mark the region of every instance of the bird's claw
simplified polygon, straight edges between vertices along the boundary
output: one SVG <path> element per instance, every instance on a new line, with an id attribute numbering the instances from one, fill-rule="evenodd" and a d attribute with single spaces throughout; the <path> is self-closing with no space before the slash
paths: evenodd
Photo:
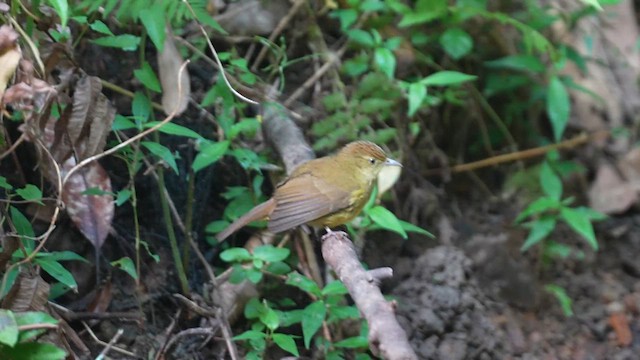
<path id="1" fill-rule="evenodd" d="M 324 240 L 329 237 L 335 235 L 343 239 L 348 238 L 348 234 L 346 232 L 342 231 L 332 231 L 329 227 L 325 227 L 326 232 L 327 233 L 323 235 L 321 239 Z"/>

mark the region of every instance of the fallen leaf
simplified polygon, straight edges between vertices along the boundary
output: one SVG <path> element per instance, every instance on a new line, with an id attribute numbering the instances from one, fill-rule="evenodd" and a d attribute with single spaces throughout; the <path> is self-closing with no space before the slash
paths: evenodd
<path id="1" fill-rule="evenodd" d="M 28 275 L 24 272 L 20 272 L 15 281 L 12 287 L 2 302 L 2 308 L 11 310 L 16 312 L 23 311 L 45 311 L 45 306 L 48 300 L 50 285 L 38 275 L 32 276 Z"/>
<path id="2" fill-rule="evenodd" d="M 187 108 L 189 98 L 191 93 L 190 84 L 190 78 L 186 68 L 180 76 L 180 69 L 184 61 L 177 48 L 170 28 L 167 25 L 166 30 L 167 34 L 165 39 L 163 51 L 157 53 L 158 71 L 163 92 L 162 97 L 162 104 L 164 111 L 167 115 L 175 111 L 176 115 L 181 113 Z"/>
<path id="3" fill-rule="evenodd" d="M 11 79 L 21 59 L 21 51 L 17 41 L 19 37 L 17 33 L 10 27 L 6 25 L 2 25 L 0 28 L 0 98 L 1 100 L 7 85 L 7 84 Z"/>
<path id="4" fill-rule="evenodd" d="M 630 183 L 623 180 L 612 165 L 604 164 L 598 168 L 595 179 L 588 192 L 589 206 L 596 210 L 608 214 L 615 214 L 624 212 L 630 208 L 637 200 L 638 196 L 636 188 Z"/>
<path id="5" fill-rule="evenodd" d="M 625 314 L 621 312 L 617 312 L 609 315 L 609 323 L 613 329 L 616 335 L 617 345 L 626 347 L 630 345 L 632 341 L 632 335 L 627 318 Z"/>

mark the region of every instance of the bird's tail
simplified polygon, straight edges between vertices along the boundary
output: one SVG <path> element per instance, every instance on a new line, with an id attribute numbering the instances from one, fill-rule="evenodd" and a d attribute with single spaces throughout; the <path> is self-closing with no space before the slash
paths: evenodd
<path id="1" fill-rule="evenodd" d="M 263 203 L 258 205 L 251 210 L 247 213 L 239 218 L 231 224 L 223 231 L 216 235 L 216 239 L 221 242 L 229 236 L 237 231 L 241 228 L 254 221 L 265 219 L 272 213 L 275 208 L 276 203 L 274 199 L 272 198 L 267 201 Z"/>

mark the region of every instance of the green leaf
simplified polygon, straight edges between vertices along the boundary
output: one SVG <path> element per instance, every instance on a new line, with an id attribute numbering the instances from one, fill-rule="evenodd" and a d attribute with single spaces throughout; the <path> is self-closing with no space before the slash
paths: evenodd
<path id="1" fill-rule="evenodd" d="M 128 257 L 124 257 L 120 259 L 110 262 L 111 265 L 119 268 L 124 271 L 132 277 L 132 278 L 136 280 L 138 279 L 138 275 L 135 266 L 134 262 Z"/>
<path id="2" fill-rule="evenodd" d="M 271 262 L 282 261 L 286 259 L 290 254 L 290 250 L 286 248 L 279 248 L 269 244 L 270 245 L 264 245 L 256 247 L 253 252 L 253 256 L 266 262 Z"/>
<path id="3" fill-rule="evenodd" d="M 284 334 L 278 333 L 274 333 L 272 336 L 273 341 L 277 345 L 282 349 L 292 354 L 298 358 L 299 354 L 296 344 L 291 335 Z"/>
<path id="4" fill-rule="evenodd" d="M 470 75 L 462 73 L 455 71 L 440 71 L 426 77 L 419 82 L 423 84 L 429 86 L 444 86 L 458 84 L 474 80 L 478 77 L 474 75 Z"/>
<path id="5" fill-rule="evenodd" d="M 368 214 L 372 221 L 383 228 L 397 233 L 401 235 L 405 239 L 407 238 L 407 234 L 397 218 L 392 212 L 383 207 L 378 205 L 379 206 L 375 206 L 368 211 Z"/>
<path id="6" fill-rule="evenodd" d="M 225 154 L 228 149 L 230 144 L 229 141 L 213 142 L 203 141 L 200 145 L 200 150 L 198 154 L 193 161 L 192 166 L 195 173 L 206 167 L 218 161 Z"/>
<path id="7" fill-rule="evenodd" d="M 516 224 L 522 221 L 530 216 L 537 214 L 542 213 L 549 210 L 555 210 L 560 208 L 561 204 L 558 200 L 548 197 L 540 197 L 533 202 L 524 210 L 519 214 L 515 220 Z"/>
<path id="8" fill-rule="evenodd" d="M 545 161 L 540 168 L 539 179 L 543 192 L 549 197 L 559 201 L 561 198 L 563 190 L 562 182 L 559 177 L 551 167 L 547 161 Z"/>
<path id="9" fill-rule="evenodd" d="M 169 122 L 159 128 L 158 131 L 167 134 L 192 138 L 197 139 L 204 139 L 201 135 L 194 131 L 184 126 Z M 160 121 L 150 121 L 143 126 L 146 128 L 150 128 L 157 125 Z"/>
<path id="10" fill-rule="evenodd" d="M 252 340 L 263 339 L 267 338 L 265 333 L 253 330 L 249 330 L 244 332 L 243 333 L 233 337 L 233 340 Z"/>
<path id="11" fill-rule="evenodd" d="M 42 267 L 41 268 L 55 279 L 60 282 L 72 289 L 77 289 L 77 284 L 71 273 L 66 269 L 58 262 L 47 258 L 36 258 L 35 262 Z"/>
<path id="12" fill-rule="evenodd" d="M 445 52 L 455 60 L 457 60 L 468 54 L 473 49 L 473 39 L 467 32 L 459 28 L 448 28 L 440 37 L 439 41 Z"/>
<path id="13" fill-rule="evenodd" d="M 486 61 L 484 65 L 491 68 L 508 69 L 512 70 L 525 71 L 530 71 L 536 73 L 541 73 L 546 70 L 546 66 L 541 62 L 539 58 L 531 55 L 513 55 L 490 61 Z"/>
<path id="14" fill-rule="evenodd" d="M 141 128 L 141 124 L 147 122 L 149 118 L 152 111 L 152 106 L 151 102 L 148 97 L 141 92 L 137 91 L 134 95 L 132 103 L 132 113 L 136 123 L 137 127 Z"/>
<path id="15" fill-rule="evenodd" d="M 550 81 L 547 90 L 547 97 L 546 106 L 547 114 L 551 122 L 555 140 L 558 141 L 561 139 L 569 119 L 570 110 L 571 106 L 569 97 L 566 89 L 564 85 L 557 76 L 553 76 Z"/>
<path id="16" fill-rule="evenodd" d="M 155 73 L 148 62 L 144 61 L 140 69 L 134 70 L 134 74 L 135 78 L 139 80 L 144 86 L 150 90 L 158 93 L 162 91 L 160 83 Z"/>
<path id="17" fill-rule="evenodd" d="M 250 299 L 249 299 L 244 308 L 244 314 L 245 318 L 250 319 L 257 319 L 260 315 L 260 313 L 264 311 L 265 306 L 258 300 L 259 299 L 254 297 Z"/>
<path id="18" fill-rule="evenodd" d="M 321 291 L 317 284 L 312 280 L 297 272 L 293 272 L 287 276 L 286 284 L 296 287 L 306 292 L 318 297 L 321 296 Z"/>
<path id="19" fill-rule="evenodd" d="M 446 15 L 447 9 L 447 0 L 417 0 L 415 10 L 406 12 L 398 25 L 400 27 L 407 27 L 427 23 L 437 19 Z"/>
<path id="20" fill-rule="evenodd" d="M 11 190 L 13 187 L 9 184 L 4 176 L 0 176 L 0 188 L 3 188 L 7 190 Z"/>
<path id="21" fill-rule="evenodd" d="M 52 6 L 57 14 L 60 18 L 61 22 L 61 27 L 63 28 L 67 26 L 67 24 L 69 17 L 69 8 L 67 0 L 48 0 L 47 2 Z"/>
<path id="22" fill-rule="evenodd" d="M 421 234 L 427 236 L 431 238 L 435 238 L 435 235 L 424 229 L 408 222 L 402 220 L 398 220 L 404 230 L 407 232 L 413 232 Z"/>
<path id="23" fill-rule="evenodd" d="M 579 212 L 580 212 L 586 217 L 593 221 L 599 221 L 606 220 L 608 217 L 604 214 L 598 211 L 588 207 L 581 206 L 573 209 Z"/>
<path id="24" fill-rule="evenodd" d="M 140 41 L 140 37 L 135 36 L 130 34 L 123 34 L 125 35 L 108 36 L 96 39 L 90 41 L 93 43 L 100 46 L 107 47 L 119 48 L 125 51 L 134 51 L 138 48 Z"/>
<path id="25" fill-rule="evenodd" d="M 520 250 L 523 252 L 527 250 L 532 246 L 538 243 L 548 236 L 555 228 L 556 224 L 556 218 L 551 216 L 545 216 L 532 222 L 529 227 L 530 227 L 530 231 L 527 238 L 522 246 Z"/>
<path id="26" fill-rule="evenodd" d="M 238 262 L 247 261 L 252 259 L 252 255 L 244 248 L 235 247 L 223 251 L 220 255 L 220 257 L 223 261 L 230 262 Z"/>
<path id="27" fill-rule="evenodd" d="M 341 295 L 349 293 L 347 289 L 344 285 L 340 280 L 333 280 L 325 286 L 322 290 L 322 294 L 323 296 L 332 295 Z"/>
<path id="28" fill-rule="evenodd" d="M 10 310 L 0 309 L 0 343 L 13 347 L 17 343 L 18 339 L 19 332 L 18 327 L 14 313 Z"/>
<path id="29" fill-rule="evenodd" d="M 427 88 L 425 84 L 419 83 L 411 83 L 408 88 L 408 116 L 413 116 L 421 106 L 427 94 Z"/>
<path id="30" fill-rule="evenodd" d="M 374 40 L 372 36 L 369 32 L 359 29 L 353 29 L 346 32 L 349 39 L 357 43 L 366 47 L 374 47 Z"/>
<path id="31" fill-rule="evenodd" d="M 10 205 L 10 211 L 11 219 L 16 229 L 17 234 L 24 236 L 35 237 L 35 234 L 32 226 L 28 219 L 16 208 Z M 23 245 L 29 254 L 35 247 L 33 239 L 23 238 Z"/>
<path id="32" fill-rule="evenodd" d="M 285 263 L 280 261 L 276 261 L 278 262 L 273 262 L 269 263 L 265 271 L 272 274 L 279 275 L 283 275 L 287 274 L 291 271 L 291 267 Z"/>
<path id="33" fill-rule="evenodd" d="M 57 324 L 58 320 L 54 318 L 50 315 L 43 312 L 28 311 L 24 312 L 15 313 L 16 322 L 19 327 L 21 326 L 39 324 Z M 37 336 L 38 336 L 46 331 L 45 329 L 36 329 L 32 330 L 26 330 L 20 331 L 19 336 L 19 341 L 24 342 Z"/>
<path id="34" fill-rule="evenodd" d="M 563 207 L 560 212 L 561 216 L 564 220 L 573 230 L 584 238 L 587 242 L 594 250 L 598 250 L 598 243 L 595 236 L 594 230 L 589 218 L 584 216 L 582 212 L 571 208 Z"/>
<path id="35" fill-rule="evenodd" d="M 175 156 L 171 150 L 163 145 L 156 142 L 144 141 L 140 143 L 146 148 L 153 154 L 162 159 L 177 175 L 179 172 L 177 166 L 176 159 L 175 161 Z"/>
<path id="36" fill-rule="evenodd" d="M 116 114 L 115 118 L 112 125 L 112 130 L 115 131 L 122 130 L 126 130 L 136 128 L 136 126 L 133 121 L 132 121 L 128 118 L 118 114 Z"/>
<path id="37" fill-rule="evenodd" d="M 41 360 L 61 360 L 66 358 L 66 352 L 52 344 L 43 342 L 39 343 L 33 342 L 28 342 L 26 343 L 20 343 L 12 348 L 6 347 L 2 349 L 2 353 L 3 357 L 8 359 Z"/>
<path id="38" fill-rule="evenodd" d="M 277 314 L 274 310 L 270 308 L 265 306 L 264 311 L 260 313 L 259 319 L 267 328 L 273 331 L 279 327 L 279 319 Z"/>
<path id="39" fill-rule="evenodd" d="M 324 302 L 320 300 L 314 302 L 310 304 L 304 309 L 302 319 L 302 326 L 305 349 L 309 349 L 311 339 L 320 328 L 325 318 L 327 310 Z"/>
<path id="40" fill-rule="evenodd" d="M 357 349 L 358 348 L 367 348 L 368 346 L 368 341 L 366 337 L 362 336 L 355 336 L 357 337 L 353 337 L 342 340 L 335 343 L 334 346 L 341 348 Z"/>
<path id="41" fill-rule="evenodd" d="M 388 78 L 393 79 L 396 67 L 396 60 L 395 56 L 392 51 L 388 49 L 383 47 L 375 48 L 374 55 L 374 62 L 379 69 L 385 74 L 386 74 Z"/>
<path id="42" fill-rule="evenodd" d="M 565 290 L 565 289 L 560 286 L 553 284 L 548 284 L 545 286 L 545 290 L 553 295 L 559 302 L 561 306 L 563 312 L 565 316 L 570 317 L 574 315 L 572 308 L 572 299 L 568 295 Z"/>
<path id="43" fill-rule="evenodd" d="M 140 19 L 158 52 L 162 52 L 164 45 L 166 35 L 165 30 L 165 16 L 163 7 L 156 4 L 147 7 L 142 11 L 139 14 Z"/>
<path id="44" fill-rule="evenodd" d="M 81 261 L 86 263 L 90 263 L 88 260 L 74 252 L 70 251 L 57 251 L 53 252 L 39 252 L 35 257 L 42 258 L 47 258 L 53 261 Z"/>
<path id="45" fill-rule="evenodd" d="M 114 36 L 113 32 L 111 31 L 105 23 L 99 20 L 97 20 L 92 23 L 88 26 L 93 30 L 104 35 Z"/>
<path id="46" fill-rule="evenodd" d="M 601 5 L 599 0 L 583 0 L 581 1 L 588 5 L 593 6 L 596 10 L 601 11 L 603 10 L 602 5 Z"/>
<path id="47" fill-rule="evenodd" d="M 31 184 L 27 184 L 24 188 L 16 189 L 16 193 L 20 196 L 25 200 L 29 201 L 33 201 L 39 204 L 43 205 L 45 204 L 41 201 L 42 197 L 42 191 L 36 186 Z"/>
<path id="48" fill-rule="evenodd" d="M 115 201 L 116 206 L 120 206 L 122 205 L 131 198 L 132 192 L 130 189 L 124 189 L 119 191 L 118 190 Z"/>

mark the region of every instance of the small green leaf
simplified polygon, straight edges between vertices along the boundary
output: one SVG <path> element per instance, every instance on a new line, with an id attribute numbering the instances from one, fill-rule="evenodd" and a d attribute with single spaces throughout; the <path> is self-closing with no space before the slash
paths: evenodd
<path id="1" fill-rule="evenodd" d="M 396 67 L 396 60 L 395 56 L 392 51 L 388 49 L 383 47 L 375 48 L 374 55 L 374 62 L 376 65 L 388 78 L 393 79 Z"/>
<path id="2" fill-rule="evenodd" d="M 249 330 L 244 332 L 243 333 L 233 337 L 233 340 L 252 340 L 263 339 L 267 338 L 265 333 L 253 330 Z"/>
<path id="3" fill-rule="evenodd" d="M 139 80 L 144 86 L 150 90 L 158 93 L 162 91 L 160 83 L 155 73 L 148 62 L 144 61 L 140 69 L 134 70 L 134 74 L 135 78 Z"/>
<path id="4" fill-rule="evenodd" d="M 63 28 L 67 26 L 67 24 L 69 17 L 69 8 L 67 0 L 48 0 L 48 2 L 54 9 L 57 14 L 60 18 L 61 22 L 61 27 Z"/>
<path id="5" fill-rule="evenodd" d="M 439 41 L 445 52 L 455 60 L 457 60 L 468 54 L 473 49 L 473 38 L 465 31 L 459 28 L 448 28 L 440 37 Z"/>
<path id="6" fill-rule="evenodd" d="M 316 301 L 308 305 L 304 310 L 302 318 L 302 326 L 305 349 L 309 349 L 311 339 L 320 328 L 325 318 L 327 310 L 324 302 L 320 300 L 321 301 Z"/>
<path id="7" fill-rule="evenodd" d="M 368 213 L 373 222 L 385 229 L 395 232 L 399 234 L 405 239 L 407 238 L 407 234 L 397 218 L 392 212 L 381 206 L 375 206 L 369 210 Z"/>
<path id="8" fill-rule="evenodd" d="M 13 187 L 9 184 L 4 176 L 0 176 L 0 188 L 3 188 L 7 190 L 11 190 Z"/>
<path id="9" fill-rule="evenodd" d="M 594 250 L 598 250 L 598 243 L 595 236 L 594 230 L 589 218 L 584 216 L 582 212 L 571 208 L 563 207 L 560 212 L 561 216 L 564 220 L 573 230 L 584 238 L 587 242 Z"/>
<path id="10" fill-rule="evenodd" d="M 455 71 L 440 71 L 426 77 L 420 81 L 420 83 L 429 86 L 441 86 L 454 85 L 474 80 L 478 77 L 474 75 L 470 75 Z"/>
<path id="11" fill-rule="evenodd" d="M 136 127 L 135 123 L 128 118 L 123 116 L 119 114 L 116 114 L 115 118 L 112 125 L 112 130 L 115 131 L 122 130 L 126 130 L 136 128 Z"/>
<path id="12" fill-rule="evenodd" d="M 165 30 L 165 16 L 163 6 L 152 5 L 145 8 L 145 11 L 140 11 L 139 16 L 148 34 L 155 46 L 158 52 L 162 52 L 164 45 L 166 35 Z"/>
<path id="13" fill-rule="evenodd" d="M 128 257 L 124 257 L 120 259 L 113 261 L 110 263 L 112 266 L 117 267 L 124 271 L 132 277 L 132 278 L 136 280 L 138 279 L 138 275 L 135 266 L 134 262 Z"/>
<path id="14" fill-rule="evenodd" d="M 113 32 L 111 31 L 105 23 L 99 20 L 97 20 L 92 23 L 88 26 L 93 30 L 104 35 L 114 36 Z"/>
<path id="15" fill-rule="evenodd" d="M 546 216 L 532 222 L 530 226 L 530 231 L 527 238 L 522 246 L 520 250 L 523 252 L 527 250 L 532 246 L 538 243 L 548 236 L 555 228 L 556 224 L 556 217 Z"/>
<path id="16" fill-rule="evenodd" d="M 141 125 L 149 120 L 150 115 L 152 111 L 152 105 L 150 99 L 145 95 L 141 92 L 137 91 L 134 95 L 132 103 L 132 113 L 136 124 L 138 128 L 141 128 Z"/>
<path id="17" fill-rule="evenodd" d="M 42 197 L 42 191 L 36 186 L 31 184 L 27 184 L 24 188 L 16 189 L 16 193 L 20 196 L 25 200 L 29 201 L 33 201 L 39 204 L 43 205 L 45 204 L 41 201 Z"/>
<path id="18" fill-rule="evenodd" d="M 118 190 L 115 201 L 116 206 L 120 206 L 130 199 L 132 195 L 132 191 L 129 189 L 124 189 L 119 191 Z"/>
<path id="19" fill-rule="evenodd" d="M 274 333 L 272 336 L 274 343 L 284 350 L 292 354 L 298 358 L 299 354 L 296 344 L 291 335 L 284 334 L 278 333 Z"/>
<path id="20" fill-rule="evenodd" d="M 74 252 L 70 251 L 57 251 L 53 252 L 39 252 L 35 257 L 42 258 L 47 258 L 53 261 L 81 261 L 86 263 L 90 263 L 88 260 Z"/>
<path id="21" fill-rule="evenodd" d="M 108 36 L 96 39 L 90 41 L 99 46 L 108 47 L 119 48 L 125 51 L 134 51 L 138 48 L 140 41 L 140 37 L 128 34 L 123 34 L 125 35 Z"/>
<path id="22" fill-rule="evenodd" d="M 243 248 L 235 247 L 223 251 L 220 255 L 220 257 L 223 261 L 230 262 L 238 262 L 247 261 L 253 258 L 247 249 Z"/>
<path id="23" fill-rule="evenodd" d="M 354 42 L 366 47 L 370 47 L 374 46 L 374 40 L 372 36 L 369 32 L 359 29 L 353 29 L 346 32 L 349 39 Z"/>
<path id="24" fill-rule="evenodd" d="M 329 295 L 341 295 L 349 293 L 347 289 L 344 285 L 340 280 L 333 280 L 325 286 L 322 290 L 322 295 L 326 296 Z"/>
<path id="25" fill-rule="evenodd" d="M 278 248 L 271 245 L 263 245 L 255 248 L 253 254 L 254 257 L 262 260 L 266 262 L 270 262 L 281 261 L 285 260 L 290 254 L 290 250 L 286 248 Z"/>
<path id="26" fill-rule="evenodd" d="M 18 325 L 16 321 L 14 313 L 10 310 L 0 309 L 0 343 L 13 347 L 17 343 L 19 334 Z"/>
<path id="27" fill-rule="evenodd" d="M 425 84 L 419 83 L 411 83 L 408 88 L 408 106 L 409 104 L 408 112 L 408 116 L 413 116 L 421 106 L 427 94 L 427 88 Z"/>
<path id="28" fill-rule="evenodd" d="M 541 73 L 545 71 L 546 67 L 537 57 L 530 55 L 513 55 L 490 61 L 484 62 L 485 66 L 492 68 L 504 69 L 508 69 L 522 71 L 530 71 L 536 73 Z"/>
<path id="29" fill-rule="evenodd" d="M 262 279 L 263 278 L 263 274 L 261 271 L 254 268 L 248 268 L 250 269 L 246 269 L 245 273 L 247 278 L 251 283 L 255 284 L 259 283 Z"/>
<path id="30" fill-rule="evenodd" d="M 431 238 L 435 238 L 435 235 L 424 229 L 408 222 L 402 220 L 398 220 L 404 230 L 407 232 L 413 232 L 421 234 L 427 236 Z"/>
<path id="31" fill-rule="evenodd" d="M 17 234 L 24 236 L 31 237 L 36 237 L 32 226 L 28 219 L 16 208 L 10 205 L 10 211 L 11 219 L 16 229 Z M 23 245 L 29 254 L 35 247 L 33 239 L 23 238 Z"/>
<path id="32" fill-rule="evenodd" d="M 204 139 L 201 135 L 194 131 L 184 126 L 169 122 L 159 128 L 158 131 L 167 134 L 192 138 L 197 139 Z M 160 122 L 156 121 L 150 121 L 143 126 L 146 128 L 150 128 L 157 125 Z"/>
<path id="33" fill-rule="evenodd" d="M 77 289 L 77 284 L 71 273 L 66 269 L 58 262 L 48 258 L 36 258 L 35 263 L 41 266 L 42 269 L 58 281 L 69 287 L 73 289 Z"/>
<path id="34" fill-rule="evenodd" d="M 561 306 L 563 312 L 565 316 L 570 317 L 574 315 L 572 308 L 572 299 L 568 295 L 565 290 L 565 289 L 560 286 L 553 284 L 549 284 L 545 286 L 545 290 L 553 295 L 559 302 Z"/>
<path id="35" fill-rule="evenodd" d="M 57 324 L 59 320 L 57 320 L 50 315 L 43 312 L 28 311 L 24 312 L 15 313 L 16 322 L 19 327 L 21 326 L 39 324 Z M 47 330 L 43 329 L 35 329 L 33 330 L 24 330 L 20 331 L 19 338 L 19 342 L 24 342 L 42 334 Z"/>
<path id="36" fill-rule="evenodd" d="M 516 224 L 520 222 L 532 215 L 539 214 L 549 210 L 556 210 L 560 208 L 561 204 L 558 200 L 548 197 L 540 197 L 533 202 L 524 210 L 519 214 L 515 220 Z"/>
<path id="37" fill-rule="evenodd" d="M 280 261 L 276 261 L 278 262 L 273 262 L 269 263 L 265 271 L 272 274 L 279 275 L 283 275 L 287 274 L 291 271 L 291 267 L 285 263 Z"/>
<path id="38" fill-rule="evenodd" d="M 161 159 L 177 174 L 179 173 L 174 153 L 168 148 L 156 142 L 144 141 L 140 143 L 146 148 L 153 154 Z"/>
<path id="39" fill-rule="evenodd" d="M 317 297 L 321 296 L 321 291 L 317 284 L 312 280 L 296 272 L 293 272 L 287 276 L 286 284 L 296 287 Z"/>
<path id="40" fill-rule="evenodd" d="M 543 192 L 549 197 L 559 201 L 561 198 L 563 190 L 562 182 L 559 177 L 551 167 L 548 162 L 545 161 L 542 165 L 540 169 L 539 179 Z"/>
<path id="41" fill-rule="evenodd" d="M 193 161 L 192 166 L 195 173 L 202 169 L 218 161 L 225 154 L 228 149 L 230 144 L 229 141 L 213 142 L 203 141 L 200 145 L 200 151 Z"/>
<path id="42" fill-rule="evenodd" d="M 358 348 L 367 348 L 368 346 L 368 341 L 366 337 L 362 336 L 355 336 L 357 337 L 353 337 L 342 340 L 335 343 L 334 346 L 341 348 L 357 349 Z"/>
<path id="43" fill-rule="evenodd" d="M 46 360 L 61 360 L 66 358 L 66 352 L 52 344 L 43 342 L 28 342 L 26 343 L 18 343 L 14 348 L 4 347 L 2 351 L 3 358 L 10 359 Z"/>
<path id="44" fill-rule="evenodd" d="M 272 309 L 268 307 L 265 307 L 264 311 L 260 313 L 259 320 L 268 328 L 273 331 L 279 327 L 279 319 L 277 313 Z"/>
<path id="45" fill-rule="evenodd" d="M 547 90 L 547 99 L 546 104 L 547 114 L 551 122 L 555 140 L 558 141 L 561 139 L 569 119 L 571 106 L 569 97 L 566 89 L 564 85 L 557 76 L 553 76 L 550 81 Z"/>

